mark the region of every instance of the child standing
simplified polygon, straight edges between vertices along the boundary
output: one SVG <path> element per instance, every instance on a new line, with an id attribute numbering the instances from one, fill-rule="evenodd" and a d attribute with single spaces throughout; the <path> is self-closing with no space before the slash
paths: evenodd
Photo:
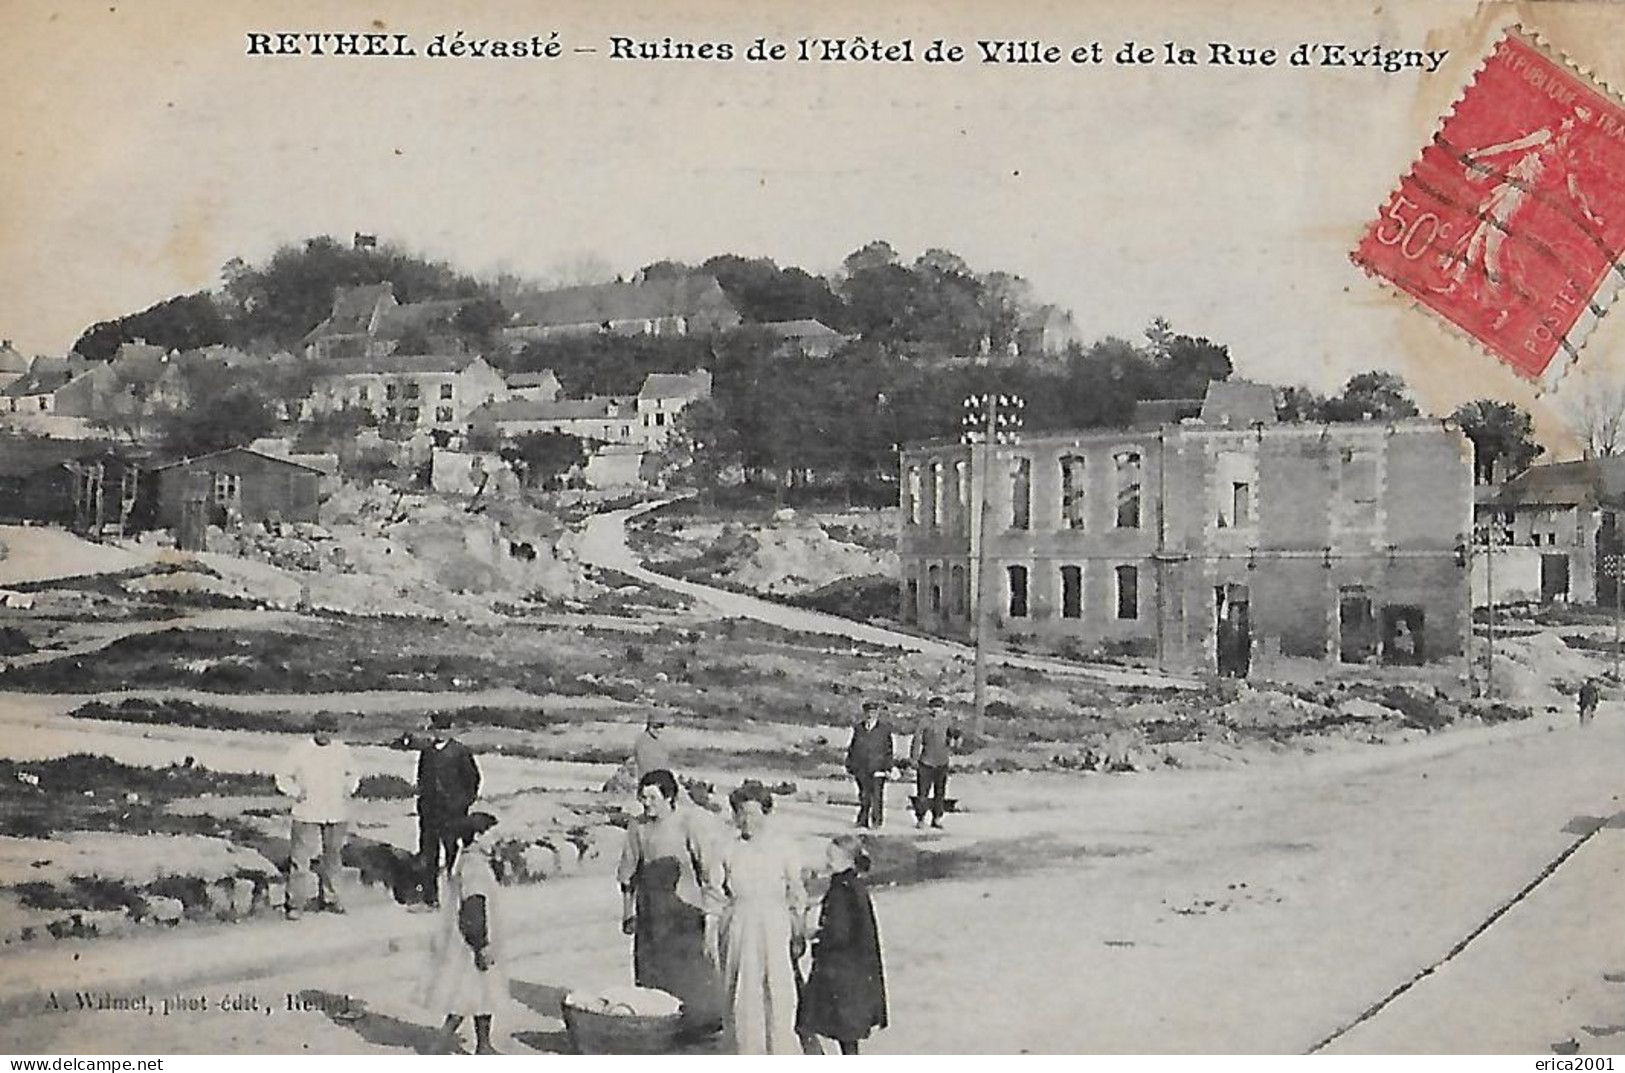
<path id="1" fill-rule="evenodd" d="M 500 896 L 486 834 L 498 822 L 490 813 L 476 812 L 457 820 L 451 833 L 461 845 L 456 862 L 447 883 L 448 894 L 430 952 L 430 963 L 423 994 L 423 1003 L 444 1017 L 441 1040 L 449 1048 L 456 1045 L 458 1031 L 465 1017 L 473 1017 L 477 1054 L 498 1054 L 492 1041 L 492 1017 L 507 1005 L 509 986 L 507 967 L 501 953 Z"/>
<path id="2" fill-rule="evenodd" d="M 852 833 L 834 837 L 826 853 L 833 874 L 822 904 L 811 969 L 797 1014 L 797 1033 L 803 1036 L 820 1036 L 837 1040 L 842 1054 L 859 1054 L 859 1045 L 873 1030 L 887 1027 L 888 1018 L 881 950 L 875 914 L 864 876 L 871 862 L 861 840 Z"/>

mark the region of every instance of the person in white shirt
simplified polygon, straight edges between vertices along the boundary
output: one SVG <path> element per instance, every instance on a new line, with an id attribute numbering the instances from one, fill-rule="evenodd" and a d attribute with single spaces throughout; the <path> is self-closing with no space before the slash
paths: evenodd
<path id="1" fill-rule="evenodd" d="M 312 738 L 296 744 L 288 753 L 275 779 L 280 792 L 293 798 L 290 877 L 288 887 L 287 915 L 294 919 L 315 900 L 320 908 L 335 913 L 345 912 L 335 886 L 348 826 L 350 801 L 359 784 L 359 772 L 351 749 L 336 739 L 338 718 L 325 713 L 316 717 Z"/>

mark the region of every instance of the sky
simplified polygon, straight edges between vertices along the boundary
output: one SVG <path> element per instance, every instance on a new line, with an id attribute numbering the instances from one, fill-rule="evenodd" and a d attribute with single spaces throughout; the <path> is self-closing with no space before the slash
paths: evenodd
<path id="1" fill-rule="evenodd" d="M 1333 389 L 1352 373 L 1374 367 L 1398 370 L 1432 411 L 1487 394 L 1531 407 L 1556 452 L 1571 448 L 1561 397 L 1540 398 L 1493 360 L 1361 274 L 1347 254 L 1505 25 L 1521 18 L 1612 85 L 1625 86 L 1625 55 L 1601 44 L 1625 32 L 1623 13 L 1589 4 L 1479 6 L 1450 0 L 1376 3 L 953 3 L 834 4 L 670 3 L 192 3 L 15 3 L 0 10 L 0 93 L 12 103 L 10 151 L 0 164 L 0 333 L 28 352 L 62 353 L 88 324 L 218 283 L 220 265 L 317 234 L 371 233 L 470 271 L 546 276 L 587 255 L 628 273 L 655 259 L 697 260 L 725 251 L 831 272 L 852 249 L 883 237 L 906 257 L 944 246 L 979 268 L 1025 275 L 1039 298 L 1071 308 L 1085 337 L 1138 336 L 1152 316 L 1229 345 L 1240 376 Z M 1289 50 L 1302 41 L 1450 50 L 1437 72 L 1270 68 L 976 64 L 977 39 L 1040 40 L 1062 46 L 1187 43 L 1205 55 L 1210 41 Z M 857 34 L 925 46 L 938 37 L 968 48 L 961 65 L 611 60 L 609 38 L 748 43 Z M 438 32 L 507 39 L 558 32 L 566 53 L 556 59 L 384 59 L 245 55 L 248 32 L 373 29 L 409 34 L 421 52 Z M 1558 397 L 1625 362 L 1625 325 L 1606 317 Z"/>

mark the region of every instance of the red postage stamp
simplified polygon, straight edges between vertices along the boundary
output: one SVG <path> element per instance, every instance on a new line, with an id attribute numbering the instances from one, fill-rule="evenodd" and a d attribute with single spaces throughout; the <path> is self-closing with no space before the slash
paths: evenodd
<path id="1" fill-rule="evenodd" d="M 1356 264 L 1398 288 L 1463 331 L 1523 376 L 1551 383 L 1573 358 L 1625 279 L 1625 107 L 1517 32 L 1506 34 L 1351 254 Z"/>

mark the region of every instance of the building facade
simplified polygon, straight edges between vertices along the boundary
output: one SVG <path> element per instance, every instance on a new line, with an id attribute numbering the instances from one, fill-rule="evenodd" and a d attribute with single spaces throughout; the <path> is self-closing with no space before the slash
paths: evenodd
<path id="1" fill-rule="evenodd" d="M 365 411 L 379 421 L 431 429 L 461 431 L 473 411 L 493 400 L 507 397 L 508 388 L 500 373 L 481 358 L 462 355 L 390 355 L 381 357 L 330 360 L 318 363 L 310 401 L 311 413 L 329 413 L 350 408 Z"/>
<path id="2" fill-rule="evenodd" d="M 1081 650 L 1154 653 L 1171 672 L 1245 674 L 1261 661 L 1296 658 L 1350 662 L 1421 662 L 1462 655 L 1468 634 L 1468 540 L 1472 517 L 1471 452 L 1463 435 L 1437 421 L 1411 420 L 1388 424 L 1234 426 L 1188 421 L 1154 429 L 1100 430 L 1036 437 L 1012 447 L 918 446 L 902 454 L 900 551 L 904 615 L 933 633 L 969 637 L 976 617 L 978 556 L 996 630 L 1070 642 Z M 975 514 L 985 510 L 979 548 Z"/>
<path id="3" fill-rule="evenodd" d="M 471 434 L 509 439 L 536 433 L 560 433 L 591 441 L 610 444 L 629 444 L 639 442 L 640 432 L 635 399 L 625 396 L 593 396 L 583 399 L 566 399 L 543 401 L 520 398 L 492 402 L 480 407 L 470 415 L 467 428 Z"/>
<path id="4" fill-rule="evenodd" d="M 712 377 L 708 370 L 699 369 L 687 374 L 654 373 L 647 375 L 636 399 L 640 443 L 651 449 L 661 447 L 670 435 L 679 414 L 691 403 L 711 397 Z"/>

